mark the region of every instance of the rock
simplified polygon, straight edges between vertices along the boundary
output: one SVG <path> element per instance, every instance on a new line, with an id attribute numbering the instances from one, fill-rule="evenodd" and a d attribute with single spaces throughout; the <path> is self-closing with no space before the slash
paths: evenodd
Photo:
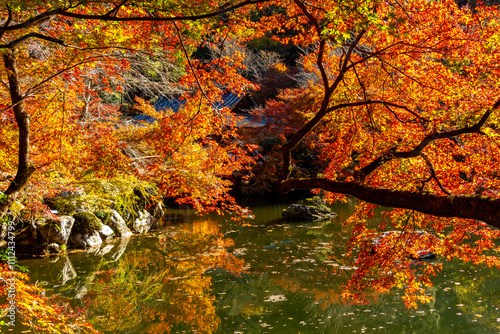
<path id="1" fill-rule="evenodd" d="M 63 216 L 58 220 L 46 220 L 45 222 L 38 224 L 38 230 L 47 244 L 55 243 L 59 245 L 66 245 L 75 221 L 74 217 L 68 216 Z"/>
<path id="2" fill-rule="evenodd" d="M 156 221 L 160 220 L 164 215 L 165 213 L 163 207 L 163 203 L 160 201 L 155 207 L 153 212 L 153 216 Z"/>
<path id="3" fill-rule="evenodd" d="M 94 232 L 102 230 L 102 224 L 100 219 L 91 212 L 87 211 L 82 211 L 73 214 L 73 217 L 75 220 L 72 231 L 72 234 L 86 234 L 90 235 L 94 234 Z"/>
<path id="4" fill-rule="evenodd" d="M 59 244 L 55 243 L 52 243 L 48 245 L 46 250 L 48 251 L 46 252 L 53 254 L 57 254 L 61 252 L 61 250 Z"/>
<path id="5" fill-rule="evenodd" d="M 155 221 L 153 217 L 145 210 L 143 210 L 138 213 L 139 217 L 133 222 L 133 229 L 138 233 L 146 233 L 150 230 L 153 225 Z"/>
<path id="6" fill-rule="evenodd" d="M 283 210 L 282 214 L 282 218 L 289 221 L 307 221 L 324 220 L 332 218 L 337 215 L 328 208 L 329 207 L 323 206 L 321 207 L 305 205 L 298 204 L 294 204 Z"/>
<path id="7" fill-rule="evenodd" d="M 127 226 L 124 220 L 116 210 L 111 210 L 111 214 L 109 218 L 108 225 L 112 228 L 116 235 L 123 238 L 127 238 L 131 236 L 133 234 Z"/>
<path id="8" fill-rule="evenodd" d="M 69 246 L 73 248 L 84 248 L 82 249 L 92 248 L 96 247 L 102 244 L 102 240 L 100 236 L 99 231 L 95 231 L 91 234 L 86 234 L 79 233 L 71 234 L 71 235 L 68 242 Z"/>
<path id="9" fill-rule="evenodd" d="M 102 223 L 102 227 L 100 231 L 99 232 L 101 238 L 104 243 L 113 239 L 115 234 L 113 230 L 112 230 L 110 226 L 103 224 Z"/>
<path id="10" fill-rule="evenodd" d="M 37 254 L 42 252 L 41 248 L 38 242 L 37 228 L 34 224 L 30 224 L 19 229 L 16 225 L 15 239 L 16 245 L 16 255 L 30 255 Z"/>

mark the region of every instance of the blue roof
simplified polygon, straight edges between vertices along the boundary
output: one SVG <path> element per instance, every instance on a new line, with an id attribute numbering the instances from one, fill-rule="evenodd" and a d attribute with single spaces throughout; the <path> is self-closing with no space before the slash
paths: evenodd
<path id="1" fill-rule="evenodd" d="M 173 112 L 177 112 L 181 106 L 183 106 L 186 102 L 185 100 L 181 100 L 174 98 L 169 98 L 162 96 L 154 105 L 155 111 L 162 111 L 168 109 L 172 109 Z M 235 106 L 239 102 L 240 98 L 238 95 L 231 93 L 226 93 L 222 95 L 221 100 L 212 103 L 213 107 L 220 109 L 227 107 L 227 108 L 231 108 Z"/>
<path id="2" fill-rule="evenodd" d="M 181 106 L 182 106 L 187 102 L 184 100 L 179 100 L 174 98 L 170 98 L 170 99 L 164 96 L 161 96 L 159 100 L 154 104 L 154 107 L 156 111 L 161 111 L 169 109 L 172 109 L 173 112 L 178 112 Z"/>
<path id="3" fill-rule="evenodd" d="M 162 95 L 154 105 L 154 107 L 157 112 L 166 110 L 171 109 L 174 113 L 178 112 L 181 106 L 185 105 L 186 101 L 173 98 L 168 98 Z M 231 93 L 226 93 L 222 95 L 222 96 L 220 101 L 213 102 L 212 105 L 215 109 L 232 108 L 240 101 L 241 97 L 235 94 Z M 142 114 L 134 117 L 132 121 L 145 121 L 149 123 L 153 123 L 156 119 L 152 117 Z"/>

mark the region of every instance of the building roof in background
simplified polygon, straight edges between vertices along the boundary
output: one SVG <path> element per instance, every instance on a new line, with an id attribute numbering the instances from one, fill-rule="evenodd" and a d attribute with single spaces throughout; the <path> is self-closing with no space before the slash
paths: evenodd
<path id="1" fill-rule="evenodd" d="M 182 106 L 187 102 L 184 100 L 180 100 L 176 98 L 170 98 L 163 96 L 154 104 L 155 111 L 161 111 L 165 110 L 170 109 L 174 112 L 178 112 L 181 106 Z M 226 108 L 232 108 L 240 101 L 241 97 L 235 94 L 231 93 L 226 93 L 222 95 L 222 96 L 220 101 L 213 102 L 213 106 L 218 109 Z"/>
<path id="2" fill-rule="evenodd" d="M 181 100 L 176 98 L 161 96 L 158 101 L 154 105 L 154 107 L 157 112 L 166 110 L 171 109 L 174 113 L 178 112 L 181 107 L 186 104 L 186 100 Z M 234 108 L 243 97 L 232 93 L 226 93 L 222 95 L 222 96 L 220 101 L 213 102 L 213 107 L 217 109 L 230 108 L 230 109 Z M 153 123 L 156 119 L 150 116 L 143 114 L 141 114 L 136 116 L 132 119 L 134 123 L 143 122 Z M 238 126 L 262 126 L 262 124 L 260 123 L 253 122 L 249 116 L 248 116 L 238 122 Z"/>

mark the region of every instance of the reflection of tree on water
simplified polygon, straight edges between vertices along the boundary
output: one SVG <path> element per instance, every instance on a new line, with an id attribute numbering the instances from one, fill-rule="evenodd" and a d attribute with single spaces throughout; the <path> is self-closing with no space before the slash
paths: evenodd
<path id="1" fill-rule="evenodd" d="M 150 240 L 149 247 L 127 252 L 116 264 L 110 264 L 99 272 L 83 301 L 94 325 L 100 332 L 127 333 L 169 333 L 174 328 L 185 328 L 200 333 L 211 333 L 216 330 L 220 321 L 216 314 L 214 303 L 215 299 L 210 293 L 212 283 L 211 278 L 204 273 L 211 268 L 220 268 L 235 274 L 242 272 L 243 262 L 226 252 L 225 248 L 232 245 L 232 241 L 222 237 L 215 221 L 203 221 L 178 227 L 175 233 L 164 233 L 158 236 L 159 240 Z"/>

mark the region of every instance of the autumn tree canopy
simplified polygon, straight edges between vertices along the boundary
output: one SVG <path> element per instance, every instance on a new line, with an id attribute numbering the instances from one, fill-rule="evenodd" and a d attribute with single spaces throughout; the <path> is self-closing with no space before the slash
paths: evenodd
<path id="1" fill-rule="evenodd" d="M 350 247 L 359 252 L 359 269 L 347 287 L 348 295 L 357 295 L 356 290 L 371 286 L 382 290 L 401 285 L 402 279 L 410 280 L 407 290 L 414 297 L 436 269 L 428 265 L 417 279 L 400 240 L 374 253 L 370 242 L 384 226 L 371 226 L 366 222 L 376 205 L 396 208 L 386 213 L 382 223 L 404 231 L 426 229 L 439 236 L 440 243 L 432 243 L 435 254 L 498 266 L 498 260 L 485 252 L 492 249 L 498 231 L 486 225 L 500 227 L 498 115 L 499 49 L 500 40 L 497 7 L 460 8 L 452 1 L 411 0 L 400 2 L 369 0 L 325 1 L 313 0 L 183 1 L 1 1 L 0 47 L 2 51 L 2 85 L 0 89 L 0 180 L 7 196 L 2 205 L 2 215 L 20 194 L 34 198 L 53 194 L 65 188 L 78 187 L 89 177 L 100 178 L 127 177 L 155 182 L 167 197 L 175 197 L 200 209 L 237 209 L 228 193 L 231 183 L 225 176 L 252 163 L 243 139 L 236 129 L 236 117 L 227 110 L 216 108 L 214 103 L 226 90 L 238 93 L 259 89 L 256 84 L 244 76 L 245 54 L 221 52 L 219 58 L 201 59 L 192 56 L 201 46 L 210 45 L 217 51 L 232 43 L 243 45 L 263 36 L 303 50 L 295 66 L 307 75 L 300 85 L 283 91 L 254 114 L 270 120 L 265 130 L 281 139 L 281 160 L 275 176 L 281 193 L 294 189 L 322 189 L 329 200 L 345 200 L 348 194 L 361 200 L 355 214 L 347 223 L 355 227 Z M 139 127 L 122 126 L 117 104 L 110 103 L 113 94 L 122 90 L 134 58 L 160 59 L 175 73 L 170 84 L 185 93 L 185 106 L 178 112 L 157 113 L 143 100 L 138 100 L 138 108 L 159 121 Z M 299 162 L 292 154 L 299 143 L 318 151 L 320 172 L 297 174 Z M 400 266 L 400 276 L 392 275 L 394 266 Z M 377 267 L 379 276 L 370 276 Z M 133 157 L 131 149 L 142 154 Z M 408 306 L 416 300 L 408 297 Z"/>

